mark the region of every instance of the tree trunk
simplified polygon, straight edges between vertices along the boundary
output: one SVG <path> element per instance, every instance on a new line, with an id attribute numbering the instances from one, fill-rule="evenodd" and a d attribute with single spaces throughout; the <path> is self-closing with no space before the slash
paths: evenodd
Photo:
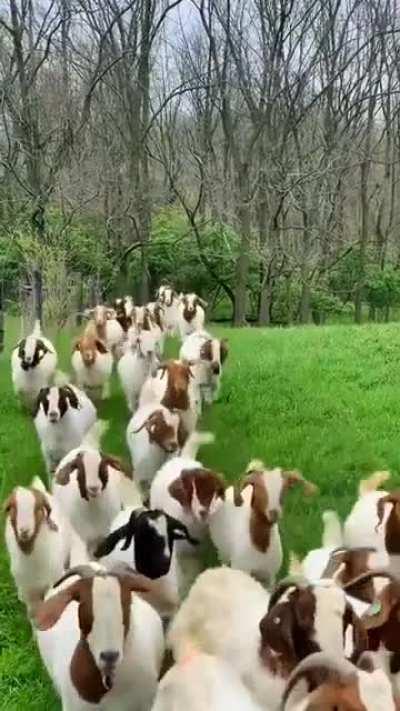
<path id="1" fill-rule="evenodd" d="M 310 319 L 310 301 L 311 293 L 310 286 L 308 282 L 304 280 L 303 282 L 300 300 L 299 317 L 299 322 L 302 324 L 307 324 Z"/>
<path id="2" fill-rule="evenodd" d="M 4 288 L 3 282 L 0 282 L 0 353 L 4 350 L 5 328 L 4 309 L 3 286 Z"/>
<path id="3" fill-rule="evenodd" d="M 258 326 L 269 326 L 271 323 L 271 312 L 272 300 L 273 284 L 271 274 L 268 273 L 261 288 L 259 308 L 258 321 Z"/>
<path id="4" fill-rule="evenodd" d="M 249 188 L 249 167 L 248 163 L 243 163 L 238 174 L 238 184 L 239 202 L 238 219 L 241 238 L 240 247 L 240 251 L 236 265 L 236 282 L 235 297 L 234 326 L 242 326 L 246 325 L 247 294 L 247 283 L 249 267 L 249 255 L 251 224 L 251 218 Z"/>
<path id="5" fill-rule="evenodd" d="M 39 320 L 42 325 L 43 298 L 42 275 L 40 268 L 36 266 L 33 271 L 32 296 L 33 294 L 33 311 L 35 320 Z"/>

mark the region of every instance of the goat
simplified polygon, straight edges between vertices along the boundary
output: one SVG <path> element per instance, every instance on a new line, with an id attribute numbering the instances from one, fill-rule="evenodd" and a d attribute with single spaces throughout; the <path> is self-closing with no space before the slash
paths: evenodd
<path id="1" fill-rule="evenodd" d="M 75 344 L 72 357 L 72 366 L 74 370 L 78 387 L 86 390 L 94 396 L 101 399 L 107 395 L 106 386 L 112 373 L 113 361 L 112 355 L 103 341 L 98 338 L 95 325 L 92 320 L 86 327 L 82 336 Z"/>
<path id="2" fill-rule="evenodd" d="M 268 711 L 277 711 L 288 676 L 303 658 L 316 651 L 325 651 L 342 656 L 347 645 L 350 653 L 362 653 L 366 647 L 365 635 L 360 621 L 347 601 L 344 591 L 333 583 L 312 585 L 292 580 L 283 581 L 270 596 L 259 583 L 242 571 L 225 568 L 218 568 L 204 571 L 195 582 L 173 621 L 167 638 L 175 660 L 179 663 L 190 648 L 203 653 L 217 656 L 230 664 L 263 709 L 268 702 Z M 352 641 L 348 638 L 352 631 Z"/>
<path id="3" fill-rule="evenodd" d="M 155 694 L 164 651 L 162 623 L 158 613 L 138 595 L 151 591 L 152 582 L 137 574 L 125 565 L 109 571 L 100 566 L 94 564 L 71 569 L 53 588 L 36 613 L 36 636 L 41 656 L 66 711 L 81 711 L 85 708 L 100 708 L 104 711 L 146 711 L 151 707 Z"/>
<path id="4" fill-rule="evenodd" d="M 228 352 L 228 343 L 226 339 L 221 340 L 214 338 L 205 331 L 196 331 L 187 337 L 181 346 L 179 355 L 181 360 L 194 363 L 193 369 L 195 385 L 200 391 L 200 399 L 210 404 L 217 399 L 219 391 L 222 366 L 226 359 Z"/>
<path id="5" fill-rule="evenodd" d="M 163 309 L 164 322 L 166 330 L 169 336 L 173 336 L 177 333 L 179 325 L 179 299 L 175 290 L 171 286 L 163 285 L 159 287 L 156 295 L 158 303 L 160 304 Z"/>
<path id="6" fill-rule="evenodd" d="M 238 492 L 231 486 L 225 493 L 225 500 L 209 521 L 211 538 L 222 560 L 230 565 L 253 574 L 261 580 L 273 582 L 282 564 L 282 548 L 278 524 L 282 511 L 282 504 L 285 493 L 294 486 L 302 485 L 306 494 L 313 494 L 318 490 L 314 485 L 307 481 L 296 471 L 286 471 L 279 468 L 266 471 L 262 462 L 254 461 L 249 464 L 246 475 Z"/>
<path id="7" fill-rule="evenodd" d="M 57 354 L 51 342 L 42 335 L 41 330 L 40 321 L 36 321 L 32 334 L 21 340 L 13 351 L 11 356 L 12 380 L 15 394 L 20 397 L 25 406 L 32 407 L 41 389 L 50 385 L 56 372 L 57 362 Z"/>
<path id="8" fill-rule="evenodd" d="M 160 303 L 156 302 L 149 302 L 146 307 L 150 315 L 151 321 L 153 325 L 153 330 L 158 329 L 158 340 L 159 350 L 162 355 L 164 349 L 165 337 L 167 332 L 165 320 L 164 307 Z"/>
<path id="9" fill-rule="evenodd" d="M 95 558 L 102 558 L 102 563 L 106 564 L 107 560 L 113 562 L 122 562 L 132 566 L 136 571 L 157 583 L 160 589 L 160 597 L 164 605 L 163 609 L 158 610 L 160 614 L 170 616 L 177 609 L 180 598 L 179 593 L 181 582 L 181 573 L 175 550 L 175 541 L 186 540 L 193 546 L 197 545 L 197 540 L 191 537 L 186 527 L 178 521 L 159 510 L 148 510 L 141 508 L 130 508 L 119 512 L 111 525 L 111 531 L 108 535 L 99 545 L 95 553 Z"/>
<path id="10" fill-rule="evenodd" d="M 324 711 L 334 711 L 338 708 L 342 711 L 396 711 L 399 707 L 395 701 L 390 683 L 385 674 L 380 669 L 374 669 L 369 656 L 365 655 L 361 663 L 365 668 L 358 668 L 347 660 L 323 652 L 312 654 L 302 661 L 292 673 L 288 681 L 282 700 L 281 711 L 303 711 L 320 709 Z"/>
<path id="11" fill-rule="evenodd" d="M 384 562 L 381 554 L 371 547 L 365 546 L 354 548 L 348 548 L 341 545 L 342 537 L 342 527 L 335 511 L 325 511 L 322 516 L 324 524 L 322 540 L 322 548 L 316 549 L 309 552 L 300 564 L 292 556 L 291 566 L 288 572 L 301 573 L 309 582 L 328 578 L 334 580 L 336 584 L 343 588 L 364 573 L 381 568 Z M 358 584 L 352 584 L 352 595 L 347 595 L 348 600 L 360 617 L 373 601 L 384 583 L 378 577 L 376 581 L 366 584 L 362 582 Z"/>
<path id="12" fill-rule="evenodd" d="M 122 328 L 125 334 L 132 325 L 133 321 L 133 315 L 135 307 L 134 302 L 131 296 L 127 296 L 122 298 L 117 298 L 114 303 L 114 307 L 116 315 L 116 319 Z"/>
<path id="13" fill-rule="evenodd" d="M 202 331 L 204 327 L 205 317 L 205 310 L 207 307 L 208 303 L 194 293 L 182 295 L 179 304 L 179 322 L 178 320 L 180 335 L 183 342 L 187 336 L 197 331 Z"/>
<path id="14" fill-rule="evenodd" d="M 84 563 L 87 559 L 85 546 L 62 513 L 52 496 L 48 494 L 40 479 L 36 476 L 29 487 L 16 486 L 3 505 L 6 517 L 5 540 L 10 560 L 11 571 L 16 584 L 20 601 L 26 604 L 30 615 L 34 614 L 37 605 L 57 578 L 61 576 L 70 564 Z"/>
<path id="15" fill-rule="evenodd" d="M 135 481 L 143 488 L 149 487 L 156 473 L 167 460 L 181 449 L 186 440 L 186 434 L 182 426 L 181 419 L 178 413 L 172 411 L 160 404 L 152 404 L 139 407 L 127 426 L 127 442 L 133 464 Z"/>
<path id="16" fill-rule="evenodd" d="M 87 545 L 90 552 L 96 547 L 123 506 L 132 503 L 140 505 L 141 501 L 139 493 L 118 459 L 102 454 L 95 448 L 83 444 L 82 446 L 69 452 L 60 463 L 54 475 L 53 482 L 53 496 Z"/>
<path id="17" fill-rule="evenodd" d="M 170 669 L 160 682 L 152 711 L 185 711 L 189 708 L 193 711 L 257 711 L 261 711 L 262 707 L 255 703 L 246 687 L 230 666 L 223 660 L 213 656 L 189 651 L 187 657 Z"/>
<path id="18" fill-rule="evenodd" d="M 42 388 L 39 393 L 34 414 L 34 423 L 41 445 L 42 452 L 49 472 L 53 472 L 63 457 L 72 449 L 79 445 L 87 432 L 94 424 L 96 420 L 96 408 L 85 393 L 69 383 L 64 386 L 55 386 Z"/>
<path id="19" fill-rule="evenodd" d="M 390 477 L 389 472 L 377 472 L 359 483 L 359 496 L 344 524 L 343 532 L 344 545 L 351 548 L 362 546 L 374 547 L 381 557 L 381 566 L 387 566 L 390 571 L 396 575 L 400 574 L 400 492 L 389 492 L 376 489 Z"/>
<path id="20" fill-rule="evenodd" d="M 182 425 L 188 434 L 194 431 L 196 425 L 198 414 L 198 409 L 195 390 L 193 382 L 193 374 L 191 370 L 191 364 L 184 361 L 174 360 L 169 360 L 159 365 L 155 375 L 150 377 L 144 382 L 139 399 L 139 406 L 146 405 L 152 403 L 160 403 L 172 411 L 178 411 L 181 417 Z"/>
<path id="21" fill-rule="evenodd" d="M 212 442 L 214 438 L 210 433 L 199 433 L 195 432 L 188 439 L 182 450 L 181 455 L 168 460 L 157 473 L 151 485 L 150 492 L 150 505 L 152 509 L 160 509 L 186 526 L 191 536 L 197 539 L 204 540 L 207 530 L 209 520 L 222 504 L 225 492 L 225 484 L 221 476 L 215 472 L 205 468 L 200 462 L 194 459 L 200 445 Z M 178 547 L 181 552 L 187 551 L 192 552 L 187 544 L 182 544 Z"/>
<path id="22" fill-rule="evenodd" d="M 155 373 L 159 364 L 158 358 L 159 352 L 157 338 L 154 332 L 143 330 L 134 327 L 129 329 L 124 353 L 118 363 L 117 370 L 129 409 L 134 412 L 137 406 L 140 393 L 144 383 L 148 377 Z"/>
<path id="23" fill-rule="evenodd" d="M 119 350 L 121 349 L 124 339 L 124 330 L 116 318 L 117 314 L 115 310 L 103 305 L 97 305 L 94 309 L 88 310 L 87 313 L 93 315 L 93 319 L 99 339 L 106 344 L 107 348 L 115 355 L 119 355 Z"/>

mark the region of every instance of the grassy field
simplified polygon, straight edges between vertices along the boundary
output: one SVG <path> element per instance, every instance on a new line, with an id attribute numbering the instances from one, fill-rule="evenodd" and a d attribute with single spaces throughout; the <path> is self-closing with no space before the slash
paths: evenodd
<path id="1" fill-rule="evenodd" d="M 299 468 L 305 476 L 319 485 L 321 494 L 313 499 L 305 499 L 300 492 L 294 491 L 287 496 L 282 535 L 285 549 L 302 553 L 319 543 L 321 511 L 332 506 L 345 516 L 354 500 L 358 478 L 373 470 L 387 468 L 393 471 L 392 487 L 400 482 L 400 328 L 394 324 L 385 326 L 337 326 L 265 331 L 216 329 L 229 338 L 231 349 L 220 400 L 203 418 L 202 427 L 216 433 L 216 443 L 202 450 L 201 457 L 206 464 L 221 471 L 231 480 L 242 473 L 251 457 L 261 458 L 268 464 Z M 6 555 L 2 544 L 0 559 L 0 709 L 6 711 L 56 711 L 59 706 L 38 658 L 22 608 L 18 602 L 9 576 Z M 1 499 L 5 497 L 16 483 L 27 484 L 35 474 L 43 474 L 43 466 L 32 423 L 21 411 L 12 393 L 10 384 L 9 353 L 18 338 L 16 324 L 8 323 L 6 352 L 0 357 L 0 465 Z M 101 409 L 100 416 L 111 422 L 104 449 L 110 453 L 126 455 L 125 430 L 129 416 L 118 385 L 114 382 L 111 400 Z M 68 371 L 70 334 L 63 332 L 53 336 L 61 357 L 61 367 Z"/>

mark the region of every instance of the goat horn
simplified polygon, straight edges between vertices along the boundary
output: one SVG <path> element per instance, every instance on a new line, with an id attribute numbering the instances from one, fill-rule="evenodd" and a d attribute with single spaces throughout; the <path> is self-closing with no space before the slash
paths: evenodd
<path id="1" fill-rule="evenodd" d="M 342 586 L 344 590 L 345 590 L 360 582 L 365 582 L 369 580 L 373 577 L 381 577 L 386 578 L 392 582 L 396 582 L 398 579 L 391 573 L 385 569 L 378 569 L 374 570 L 368 571 L 360 575 L 349 581 Z"/>
<path id="2" fill-rule="evenodd" d="M 300 662 L 293 671 L 288 680 L 286 686 L 282 699 L 281 711 L 284 711 L 288 699 L 298 679 L 308 672 L 317 669 L 325 668 L 328 677 L 332 674 L 339 674 L 346 677 L 354 676 L 357 672 L 353 664 L 345 658 L 336 658 L 326 652 L 318 652 L 310 655 Z M 322 683 L 326 680 L 323 678 Z"/>
<path id="3" fill-rule="evenodd" d="M 67 571 L 64 575 L 53 584 L 53 588 L 59 587 L 65 580 L 76 575 L 80 576 L 82 578 L 89 578 L 93 577 L 97 575 L 105 575 L 106 573 L 105 567 L 95 563 L 93 563 L 90 565 L 84 564 L 75 566 Z"/>

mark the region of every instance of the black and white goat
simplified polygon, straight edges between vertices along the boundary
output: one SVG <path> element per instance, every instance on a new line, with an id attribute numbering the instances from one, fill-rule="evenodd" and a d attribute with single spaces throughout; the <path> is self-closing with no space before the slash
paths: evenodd
<path id="1" fill-rule="evenodd" d="M 134 567 L 135 570 L 153 581 L 157 581 L 160 587 L 160 598 L 168 602 L 167 609 L 159 610 L 160 614 L 168 615 L 175 611 L 180 601 L 179 591 L 181 586 L 182 576 L 176 554 L 175 541 L 184 540 L 193 546 L 197 545 L 198 541 L 190 536 L 187 526 L 160 510 L 149 510 L 141 508 L 130 508 L 120 512 L 113 521 L 109 535 L 104 539 L 95 552 L 95 557 L 101 558 L 104 564 L 108 561 L 125 563 Z"/>
<path id="2" fill-rule="evenodd" d="M 38 395 L 41 389 L 50 385 L 55 374 L 57 365 L 57 354 L 55 349 L 51 342 L 42 335 L 41 330 L 40 322 L 36 321 L 33 333 L 21 340 L 13 351 L 11 356 L 12 376 L 12 380 L 15 393 L 20 397 L 26 406 L 33 406 Z"/>

